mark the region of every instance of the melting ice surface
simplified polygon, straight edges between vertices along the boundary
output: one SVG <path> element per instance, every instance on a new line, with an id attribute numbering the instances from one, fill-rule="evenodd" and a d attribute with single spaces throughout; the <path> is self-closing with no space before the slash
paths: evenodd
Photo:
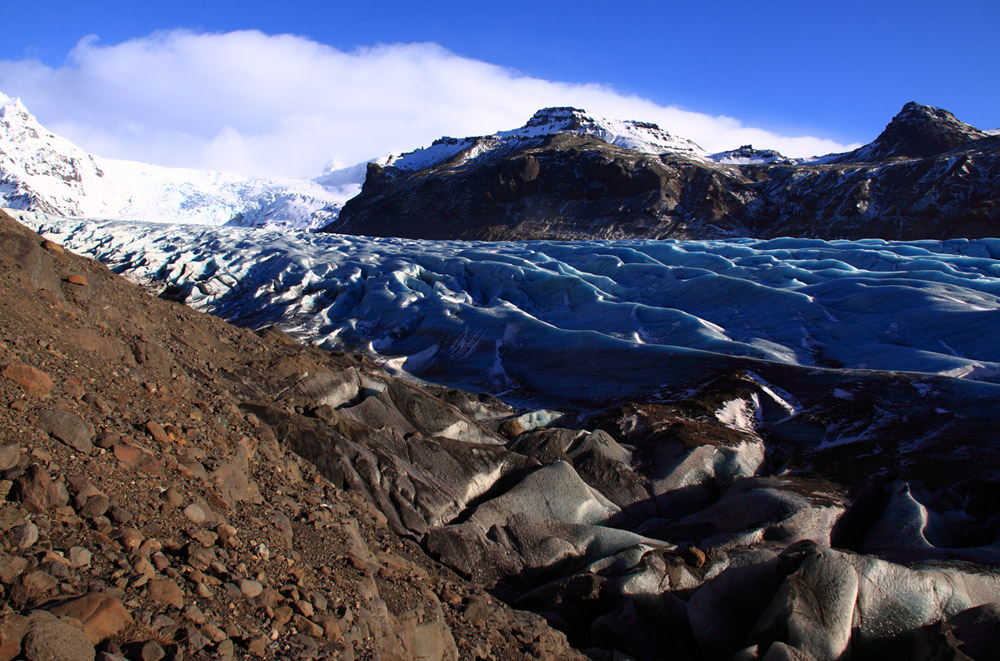
<path id="1" fill-rule="evenodd" d="M 198 308 L 253 328 L 276 322 L 299 339 L 330 348 L 362 348 L 393 358 L 387 365 L 433 380 L 496 393 L 534 393 L 544 400 L 599 402 L 688 377 L 709 357 L 716 364 L 768 361 L 806 366 L 912 371 L 1000 383 L 1000 239 L 902 242 L 787 239 L 680 242 L 631 240 L 619 241 L 483 243 L 383 239 L 242 228 L 178 226 L 56 218 L 15 211 L 24 223 L 76 251 L 93 256 L 138 281 L 160 281 Z"/>

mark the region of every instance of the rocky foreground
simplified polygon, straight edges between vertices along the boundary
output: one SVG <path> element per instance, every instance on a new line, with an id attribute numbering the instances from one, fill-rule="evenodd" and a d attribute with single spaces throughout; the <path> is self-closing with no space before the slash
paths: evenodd
<path id="1" fill-rule="evenodd" d="M 299 400 L 335 375 L 363 377 L 372 388 L 392 386 L 411 394 L 412 411 L 390 411 L 400 429 L 418 423 L 429 438 L 438 430 L 419 423 L 421 412 L 453 408 L 415 388 L 391 381 L 365 360 L 311 350 L 274 333 L 256 335 L 174 303 L 150 297 L 94 262 L 77 257 L 0 216 L 0 491 L 0 579 L 4 599 L 0 627 L 0 659 L 36 659 L 287 658 L 467 659 L 572 658 L 579 656 L 540 616 L 512 609 L 429 558 L 412 538 L 397 536 L 363 490 L 335 486 L 273 431 L 260 415 L 302 418 Z M 353 437 L 361 444 L 377 430 L 358 421 Z"/>
<path id="2" fill-rule="evenodd" d="M 0 657 L 37 659 L 205 657 L 500 659 L 535 658 L 988 659 L 1000 656 L 1000 504 L 997 498 L 998 386 L 893 373 L 769 367 L 764 379 L 735 362 L 707 372 L 696 386 L 644 400 L 616 402 L 572 419 L 513 410 L 495 398 L 392 379 L 362 356 L 330 354 L 296 344 L 276 330 L 253 333 L 143 293 L 95 263 L 67 253 L 3 216 L 0 220 L 0 489 L 7 497 L 0 507 L 0 579 L 6 599 L 0 633 Z M 860 427 L 857 441 L 826 442 L 826 429 Z"/>

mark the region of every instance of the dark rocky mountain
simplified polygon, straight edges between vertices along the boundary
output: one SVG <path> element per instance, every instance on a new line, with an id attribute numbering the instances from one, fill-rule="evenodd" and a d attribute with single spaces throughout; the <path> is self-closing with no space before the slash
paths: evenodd
<path id="1" fill-rule="evenodd" d="M 906 240 L 1000 235 L 1000 136 L 987 134 L 963 123 L 947 111 L 909 102 L 875 141 L 855 151 L 808 160 L 787 160 L 775 152 L 744 148 L 707 157 L 651 125 L 630 122 L 631 130 L 654 130 L 668 138 L 654 145 L 610 140 L 606 132 L 585 129 L 596 123 L 572 108 L 573 122 L 541 121 L 553 111 L 544 109 L 522 129 L 484 138 L 453 140 L 442 158 L 411 158 L 418 164 L 401 167 L 371 165 L 362 192 L 346 204 L 338 220 L 323 231 L 365 235 L 436 239 L 519 240 L 530 239 L 641 238 L 707 239 L 750 236 L 764 238 L 782 236 L 855 239 L 871 237 Z"/>

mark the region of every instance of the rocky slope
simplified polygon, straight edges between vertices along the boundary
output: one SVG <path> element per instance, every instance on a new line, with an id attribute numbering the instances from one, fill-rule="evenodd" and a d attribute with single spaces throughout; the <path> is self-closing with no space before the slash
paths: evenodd
<path id="1" fill-rule="evenodd" d="M 906 373 L 755 365 L 738 359 L 698 364 L 682 389 L 667 384 L 647 398 L 614 402 L 575 418 L 513 410 L 492 397 L 391 379 L 364 358 L 301 347 L 274 330 L 254 334 L 137 291 L 97 264 L 66 253 L 3 217 L 0 224 L 0 487 L 0 581 L 7 601 L 0 625 L 1 658 L 94 658 L 127 658 L 259 656 L 321 658 L 615 658 L 868 659 L 994 658 L 1000 648 L 1000 510 L 996 496 L 1000 386 Z"/>
<path id="2" fill-rule="evenodd" d="M 980 131 L 940 109 L 909 102 L 875 141 L 851 153 L 794 161 L 769 150 L 741 149 L 709 156 L 691 143 L 681 145 L 674 139 L 625 140 L 596 120 L 575 109 L 548 109 L 539 112 L 524 128 L 483 138 L 446 139 L 386 166 L 371 165 L 361 194 L 347 202 L 340 217 L 324 231 L 381 236 L 441 239 L 515 239 L 647 238 L 708 239 L 739 236 L 908 239 L 995 236 L 1000 230 L 1000 137 Z M 657 126 L 642 124 L 643 132 L 659 135 Z"/>
<path id="3" fill-rule="evenodd" d="M 577 656 L 540 617 L 511 609 L 428 558 L 414 540 L 394 533 L 365 491 L 325 479 L 335 464 L 313 454 L 322 471 L 295 453 L 310 450 L 274 433 L 271 418 L 303 419 L 305 401 L 323 391 L 328 410 L 338 404 L 328 390 L 350 391 L 350 378 L 370 389 L 393 389 L 410 408 L 382 407 L 379 413 L 412 436 L 440 431 L 428 414 L 441 409 L 466 441 L 496 443 L 496 437 L 432 395 L 389 379 L 364 359 L 315 351 L 293 343 L 279 333 L 253 334 L 171 302 L 151 298 L 98 264 L 67 253 L 0 214 L 0 594 L 0 659 L 79 659 L 242 658 L 573 658 Z M 358 421 L 350 429 L 351 439 L 362 446 L 393 432 Z M 477 399 L 455 395 L 455 403 L 476 405 Z M 308 422 L 321 424 L 310 404 Z"/>

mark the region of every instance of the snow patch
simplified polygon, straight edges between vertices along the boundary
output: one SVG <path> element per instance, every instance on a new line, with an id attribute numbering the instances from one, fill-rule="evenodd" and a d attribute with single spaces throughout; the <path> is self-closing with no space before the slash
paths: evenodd
<path id="1" fill-rule="evenodd" d="M 753 431 L 756 418 L 757 406 L 755 402 L 746 400 L 741 398 L 738 398 L 725 402 L 721 408 L 715 411 L 716 418 L 725 425 L 731 428 L 749 432 Z"/>

